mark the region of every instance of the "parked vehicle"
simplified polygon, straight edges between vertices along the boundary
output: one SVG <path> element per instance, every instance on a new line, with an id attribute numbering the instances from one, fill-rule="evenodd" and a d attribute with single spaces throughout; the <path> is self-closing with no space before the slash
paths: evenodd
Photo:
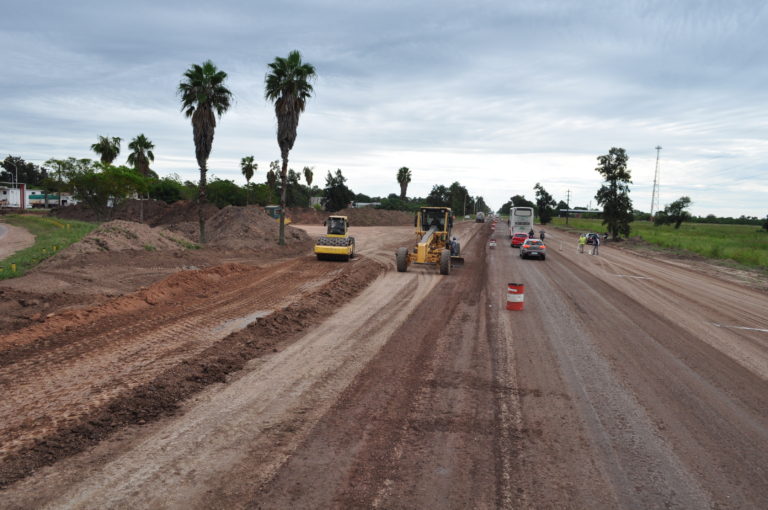
<path id="1" fill-rule="evenodd" d="M 541 259 L 541 260 L 545 260 L 546 256 L 546 247 L 542 241 L 537 239 L 528 239 L 523 244 L 520 249 L 520 257 L 524 259 L 530 257 L 535 256 Z"/>
<path id="2" fill-rule="evenodd" d="M 511 247 L 518 247 L 518 248 L 524 244 L 529 238 L 529 237 L 527 233 L 516 233 L 512 235 L 511 243 Z"/>

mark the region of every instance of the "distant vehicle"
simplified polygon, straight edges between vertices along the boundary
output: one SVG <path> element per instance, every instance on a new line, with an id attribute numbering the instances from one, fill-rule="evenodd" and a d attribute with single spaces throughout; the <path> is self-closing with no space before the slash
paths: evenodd
<path id="1" fill-rule="evenodd" d="M 512 236 L 516 233 L 527 233 L 533 230 L 533 225 L 534 215 L 533 208 L 529 207 L 513 207 L 510 211 L 509 222 L 510 236 Z"/>
<path id="2" fill-rule="evenodd" d="M 527 233 L 516 233 L 512 236 L 511 243 L 511 247 L 518 247 L 518 248 L 524 244 L 529 238 Z"/>
<path id="3" fill-rule="evenodd" d="M 485 221 L 485 214 L 482 212 L 477 212 L 475 222 L 478 223 L 484 223 Z"/>
<path id="4" fill-rule="evenodd" d="M 277 205 L 268 205 L 264 207 L 265 213 L 279 222 L 281 210 L 281 206 Z M 291 219 L 286 215 L 284 221 L 286 225 L 291 223 Z"/>
<path id="5" fill-rule="evenodd" d="M 542 260 L 545 260 L 546 256 L 546 247 L 542 241 L 537 239 L 527 239 L 523 244 L 520 249 L 520 257 L 524 259 L 532 256 L 536 256 Z"/>

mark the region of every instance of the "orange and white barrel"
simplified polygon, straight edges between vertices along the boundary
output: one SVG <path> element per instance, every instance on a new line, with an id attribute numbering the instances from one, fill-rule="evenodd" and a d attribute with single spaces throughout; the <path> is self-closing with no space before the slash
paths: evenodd
<path id="1" fill-rule="evenodd" d="M 519 310 L 523 310 L 524 304 L 524 285 L 520 283 L 509 283 L 508 285 L 506 309 L 518 311 Z"/>
<path id="2" fill-rule="evenodd" d="M 490 249 L 491 248 L 495 248 L 496 246 L 496 242 L 495 238 L 491 238 L 489 242 Z"/>

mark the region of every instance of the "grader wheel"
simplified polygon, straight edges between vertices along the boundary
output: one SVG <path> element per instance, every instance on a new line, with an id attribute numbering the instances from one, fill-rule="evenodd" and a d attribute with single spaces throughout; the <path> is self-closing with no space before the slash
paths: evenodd
<path id="1" fill-rule="evenodd" d="M 451 255 L 450 250 L 446 249 L 441 252 L 440 259 L 440 274 L 444 275 L 448 275 L 450 273 L 451 265 Z"/>
<path id="2" fill-rule="evenodd" d="M 396 266 L 398 272 L 407 272 L 407 265 L 408 249 L 404 247 L 400 247 L 396 252 Z"/>

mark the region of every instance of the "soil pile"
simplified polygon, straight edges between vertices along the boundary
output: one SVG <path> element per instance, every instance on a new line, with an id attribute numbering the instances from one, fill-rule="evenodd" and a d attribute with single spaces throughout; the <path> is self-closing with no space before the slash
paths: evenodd
<path id="1" fill-rule="evenodd" d="M 139 222 L 143 212 L 143 222 L 151 226 L 166 225 L 189 221 L 195 221 L 198 217 L 198 208 L 196 202 L 183 200 L 168 204 L 162 201 L 151 200 L 127 200 L 118 205 L 112 212 L 112 219 Z M 82 203 L 77 205 L 64 207 L 54 210 L 51 214 L 63 219 L 70 219 L 84 221 L 98 221 L 95 212 Z M 203 214 L 206 220 L 215 215 L 219 210 L 214 204 L 206 203 L 203 208 Z"/>
<path id="2" fill-rule="evenodd" d="M 287 209 L 287 214 L 293 223 L 305 225 L 321 224 L 327 217 L 330 213 L 323 211 L 319 211 L 313 208 L 302 208 L 296 207 Z"/>
<path id="3" fill-rule="evenodd" d="M 63 250 L 51 260 L 59 262 L 69 260 L 87 254 L 101 252 L 113 252 L 131 250 L 153 251 L 162 250 L 175 250 L 190 246 L 190 241 L 177 233 L 171 232 L 163 228 L 153 228 L 144 224 L 121 220 L 116 220 L 102 224 L 82 239 Z"/>
<path id="4" fill-rule="evenodd" d="M 350 226 L 400 226 L 411 225 L 413 222 L 413 213 L 402 211 L 385 210 L 367 207 L 365 208 L 347 208 L 337 212 L 331 213 L 308 208 L 294 208 L 289 210 L 288 214 L 294 223 L 307 225 L 320 224 L 330 215 L 340 215 L 349 217 Z"/>
<path id="5" fill-rule="evenodd" d="M 207 246 L 231 250 L 269 250 L 275 246 L 279 233 L 279 225 L 277 221 L 266 214 L 261 207 L 256 205 L 244 207 L 228 206 L 221 210 L 206 222 L 206 228 Z M 309 249 L 313 243 L 311 238 L 302 230 L 287 226 L 285 234 L 287 245 L 296 245 L 304 249 Z M 181 232 L 191 239 L 196 239 L 200 236 L 198 222 L 188 221 L 170 226 L 172 230 Z"/>
<path id="6" fill-rule="evenodd" d="M 333 214 L 348 216 L 349 220 L 351 226 L 401 226 L 412 225 L 414 216 L 411 212 L 399 211 L 369 208 L 347 208 Z"/>
<path id="7" fill-rule="evenodd" d="M 169 225 L 189 221 L 198 221 L 198 206 L 196 202 L 190 201 L 178 201 L 171 204 L 166 204 L 161 214 L 151 220 L 150 226 Z M 214 204 L 206 203 L 203 207 L 203 217 L 207 220 L 218 214 L 219 210 Z"/>

